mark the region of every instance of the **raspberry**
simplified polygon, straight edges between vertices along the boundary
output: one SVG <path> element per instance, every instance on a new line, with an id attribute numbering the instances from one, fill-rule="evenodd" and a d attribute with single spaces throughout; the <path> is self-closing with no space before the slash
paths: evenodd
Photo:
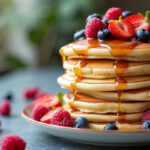
<path id="1" fill-rule="evenodd" d="M 7 135 L 3 137 L 1 143 L 1 150 L 25 150 L 26 144 L 26 143 L 23 139 L 16 135 Z"/>
<path id="2" fill-rule="evenodd" d="M 106 26 L 101 20 L 101 19 L 94 17 L 95 18 L 91 18 L 88 22 L 85 28 L 85 33 L 87 38 L 97 38 L 97 32 L 101 29 L 106 28 Z"/>
<path id="3" fill-rule="evenodd" d="M 150 110 L 149 110 L 146 112 L 145 113 L 142 118 L 142 123 L 143 123 L 148 120 L 150 120 Z"/>
<path id="4" fill-rule="evenodd" d="M 11 110 L 10 106 L 10 102 L 8 100 L 4 100 L 0 105 L 0 111 L 1 115 L 8 116 L 10 113 L 10 108 Z"/>
<path id="5" fill-rule="evenodd" d="M 120 8 L 117 8 L 113 7 L 109 9 L 108 9 L 106 13 L 103 18 L 104 19 L 114 20 L 118 20 L 121 15 L 122 17 L 122 12 Z"/>
<path id="6" fill-rule="evenodd" d="M 36 105 L 33 110 L 32 115 L 33 119 L 37 120 L 35 121 L 40 121 L 41 117 L 47 113 L 49 111 L 47 107 L 39 104 L 40 105 Z"/>
<path id="7" fill-rule="evenodd" d="M 25 89 L 24 93 L 23 93 L 25 98 L 27 99 L 31 99 L 36 97 L 35 96 L 38 91 L 38 87 L 34 86 L 36 87 L 32 87 Z"/>
<path id="8" fill-rule="evenodd" d="M 69 127 L 73 127 L 73 118 L 72 120 L 71 116 L 68 111 L 64 111 L 63 109 L 60 109 L 56 111 L 52 117 L 51 121 L 50 122 L 51 124 L 61 126 Z"/>

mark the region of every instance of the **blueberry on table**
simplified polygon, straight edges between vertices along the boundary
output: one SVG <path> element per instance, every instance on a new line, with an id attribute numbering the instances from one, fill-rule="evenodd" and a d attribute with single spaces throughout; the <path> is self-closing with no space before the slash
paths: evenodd
<path id="1" fill-rule="evenodd" d="M 96 13 L 89 15 L 86 20 L 86 23 L 88 23 L 88 21 L 92 18 L 96 17 L 97 18 L 102 19 L 100 15 Z"/>
<path id="2" fill-rule="evenodd" d="M 108 28 L 109 23 L 109 19 L 102 19 L 102 21 Z"/>
<path id="3" fill-rule="evenodd" d="M 85 30 L 83 29 L 80 30 L 75 32 L 74 35 L 74 40 L 79 40 L 85 38 Z"/>
<path id="4" fill-rule="evenodd" d="M 128 10 L 124 11 L 123 11 L 122 15 L 124 19 L 125 18 L 129 16 L 133 15 L 133 12 L 132 12 Z"/>
<path id="5" fill-rule="evenodd" d="M 141 40 L 143 42 L 148 42 L 150 39 L 150 32 L 146 30 L 142 29 L 140 31 L 139 29 L 136 33 L 136 35 L 137 39 Z"/>
<path id="6" fill-rule="evenodd" d="M 12 100 L 13 96 L 12 92 L 8 91 L 10 92 L 5 93 L 3 99 L 6 100 Z"/>
<path id="7" fill-rule="evenodd" d="M 142 129 L 145 130 L 150 130 L 150 120 L 145 121 L 142 125 Z"/>
<path id="8" fill-rule="evenodd" d="M 88 124 L 88 120 L 87 119 L 83 117 L 80 117 L 76 119 L 74 123 L 74 128 L 88 128 L 89 127 Z"/>
<path id="9" fill-rule="evenodd" d="M 107 29 L 103 29 L 99 31 L 98 30 L 97 37 L 99 40 L 107 40 L 111 39 L 112 36 L 109 30 Z"/>
<path id="10" fill-rule="evenodd" d="M 104 128 L 104 130 L 118 130 L 118 127 L 115 125 L 111 123 L 108 123 Z"/>

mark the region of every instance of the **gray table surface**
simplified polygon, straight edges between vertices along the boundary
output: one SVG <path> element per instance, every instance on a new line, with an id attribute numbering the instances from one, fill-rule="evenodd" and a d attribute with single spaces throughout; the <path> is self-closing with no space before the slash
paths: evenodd
<path id="1" fill-rule="evenodd" d="M 58 67 L 48 67 L 50 68 L 45 68 L 33 70 L 23 70 L 17 71 L 0 78 L 0 95 L 3 95 L 4 92 L 9 90 L 13 92 L 14 94 L 14 98 L 12 102 L 11 103 L 12 109 L 11 116 L 7 117 L 2 117 L 1 115 L 0 120 L 2 121 L 2 125 L 0 135 L 0 140 L 4 135 L 9 134 L 16 134 L 22 137 L 27 143 L 27 145 L 26 150 L 91 150 L 89 149 L 96 150 L 121 150 L 119 149 L 126 150 L 133 149 L 133 147 L 103 147 L 93 146 L 75 143 L 62 139 L 52 136 L 44 132 L 37 130 L 37 128 L 26 122 L 21 116 L 21 111 L 24 106 L 28 105 L 29 102 L 25 101 L 22 95 L 23 90 L 27 87 L 34 85 L 38 85 L 42 89 L 50 93 L 56 93 L 61 90 L 62 90 L 56 81 L 57 77 L 62 74 L 62 70 Z M 139 147 L 134 147 L 136 149 L 150 149 L 150 146 L 145 146 L 141 147 L 137 146 Z"/>

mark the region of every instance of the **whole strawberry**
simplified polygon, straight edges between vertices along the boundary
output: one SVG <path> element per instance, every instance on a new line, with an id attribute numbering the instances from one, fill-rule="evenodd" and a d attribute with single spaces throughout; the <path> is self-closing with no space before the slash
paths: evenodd
<path id="1" fill-rule="evenodd" d="M 101 20 L 101 19 L 94 17 L 95 18 L 91 18 L 86 25 L 85 30 L 85 34 L 87 38 L 97 38 L 97 32 L 102 29 L 105 28 L 106 28 L 106 26 Z"/>
<path id="2" fill-rule="evenodd" d="M 10 109 L 11 111 L 10 102 L 8 100 L 4 100 L 0 105 L 0 114 L 6 116 L 10 115 Z"/>

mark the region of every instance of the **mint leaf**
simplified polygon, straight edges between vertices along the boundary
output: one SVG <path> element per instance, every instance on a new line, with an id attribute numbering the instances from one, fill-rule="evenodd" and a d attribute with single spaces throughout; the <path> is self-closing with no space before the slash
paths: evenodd
<path id="1" fill-rule="evenodd" d="M 57 95 L 61 103 L 62 106 L 63 104 L 63 94 L 60 90 L 59 93 Z"/>

